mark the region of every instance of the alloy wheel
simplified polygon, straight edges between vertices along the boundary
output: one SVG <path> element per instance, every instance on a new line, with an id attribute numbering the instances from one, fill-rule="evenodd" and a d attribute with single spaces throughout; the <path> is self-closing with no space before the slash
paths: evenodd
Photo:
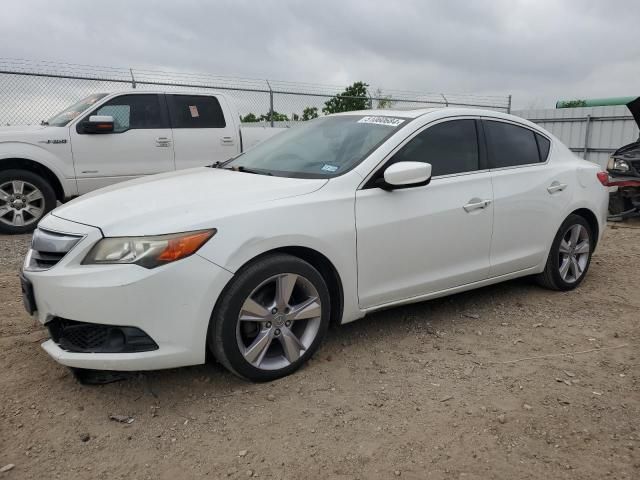
<path id="1" fill-rule="evenodd" d="M 321 323 L 322 305 L 319 294 L 313 284 L 304 276 L 291 273 L 283 273 L 270 277 L 253 290 L 243 303 L 238 318 L 236 329 L 236 337 L 240 351 L 248 363 L 257 368 L 265 370 L 275 370 L 287 367 L 298 360 L 311 346 L 319 331 Z"/>
<path id="2" fill-rule="evenodd" d="M 13 180 L 0 185 L 0 222 L 7 224 L 14 227 L 20 227 L 28 225 L 38 221 L 44 212 L 45 206 L 45 199 L 41 190 L 31 183 L 21 180 Z"/>
<path id="3" fill-rule="evenodd" d="M 559 272 L 562 279 L 568 283 L 573 283 L 580 279 L 588 265 L 590 252 L 589 232 L 582 224 L 575 224 L 567 230 L 562 239 L 559 246 Z"/>

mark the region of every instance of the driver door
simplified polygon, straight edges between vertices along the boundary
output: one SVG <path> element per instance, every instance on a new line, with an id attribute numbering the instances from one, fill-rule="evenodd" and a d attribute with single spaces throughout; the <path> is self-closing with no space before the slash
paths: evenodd
<path id="1" fill-rule="evenodd" d="M 476 120 L 467 118 L 445 121 L 429 125 L 406 142 L 375 175 L 381 175 L 388 164 L 403 161 L 420 161 L 432 164 L 432 180 L 428 185 L 387 191 L 373 186 L 372 180 L 356 193 L 356 218 L 359 304 L 363 308 L 379 306 L 480 281 L 488 277 L 490 268 L 489 257 L 493 218 L 493 196 L 490 172 L 485 169 L 484 154 L 479 147 Z"/>
<path id="2" fill-rule="evenodd" d="M 169 126 L 165 106 L 161 95 L 149 93 L 150 94 L 126 94 L 112 98 L 83 118 L 93 115 L 105 115 L 112 116 L 114 120 L 114 129 L 112 133 L 86 134 L 79 126 L 82 120 L 71 126 L 70 136 L 79 195 L 108 185 L 140 176 L 175 170 L 171 130 Z"/>

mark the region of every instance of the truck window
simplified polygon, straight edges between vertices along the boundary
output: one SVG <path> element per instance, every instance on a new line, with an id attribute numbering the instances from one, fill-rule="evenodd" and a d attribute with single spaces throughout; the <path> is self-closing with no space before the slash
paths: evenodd
<path id="1" fill-rule="evenodd" d="M 223 112 L 219 102 L 217 98 L 212 96 L 192 95 L 179 95 L 169 94 L 166 96 L 168 105 L 171 124 L 172 128 L 224 128 L 226 124 Z"/>
<path id="2" fill-rule="evenodd" d="M 132 95 L 124 95 L 114 98 L 98 108 L 90 115 L 109 115 L 113 117 L 114 121 L 114 133 L 120 133 L 132 129 L 152 129 L 169 128 L 164 123 L 158 95 L 154 94 L 136 94 Z"/>

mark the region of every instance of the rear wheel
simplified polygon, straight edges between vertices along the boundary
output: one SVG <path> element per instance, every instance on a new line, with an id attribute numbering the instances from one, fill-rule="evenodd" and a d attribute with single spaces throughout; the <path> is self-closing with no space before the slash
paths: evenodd
<path id="1" fill-rule="evenodd" d="M 35 229 L 40 219 L 56 206 L 56 197 L 53 188 L 40 176 L 32 172 L 24 170 L 8 170 L 0 172 L 0 233 L 13 234 L 28 233 Z"/>
<path id="2" fill-rule="evenodd" d="M 550 251 L 544 271 L 537 276 L 537 281 L 543 286 L 550 289 L 567 291 L 576 288 L 583 280 L 589 268 L 594 243 L 593 234 L 588 223 L 583 217 L 573 214 L 564 221 L 556 235 Z"/>
<path id="3" fill-rule="evenodd" d="M 215 356 L 221 363 L 238 376 L 254 381 L 270 381 L 287 375 L 298 369 L 313 353 L 318 347 L 327 330 L 330 316 L 330 299 L 328 289 L 322 276 L 314 267 L 299 258 L 283 254 L 276 254 L 261 258 L 240 271 L 223 293 L 213 313 L 209 330 L 209 345 Z"/>

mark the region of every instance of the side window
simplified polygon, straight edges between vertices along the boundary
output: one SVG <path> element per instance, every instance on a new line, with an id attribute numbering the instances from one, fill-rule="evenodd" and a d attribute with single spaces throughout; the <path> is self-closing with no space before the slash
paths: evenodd
<path id="1" fill-rule="evenodd" d="M 223 112 L 219 102 L 217 98 L 212 96 L 184 95 L 167 95 L 172 128 L 224 128 L 226 124 Z"/>
<path id="2" fill-rule="evenodd" d="M 486 120 L 484 123 L 489 159 L 489 164 L 490 168 L 498 168 L 534 164 L 540 162 L 540 154 L 538 150 L 538 146 L 534 132 L 526 128 L 503 122 Z"/>
<path id="3" fill-rule="evenodd" d="M 415 137 L 399 151 L 395 154 L 392 161 L 395 163 L 401 161 L 415 161 L 428 163 L 432 164 L 432 175 L 435 176 L 475 171 L 479 169 L 479 155 L 475 120 L 465 119 L 448 121 L 429 127 Z"/>
<path id="4" fill-rule="evenodd" d="M 120 133 L 130 129 L 153 129 L 166 128 L 163 121 L 158 95 L 154 94 L 136 94 L 134 95 L 123 95 L 110 100 L 95 111 L 90 115 L 111 115 L 114 119 L 114 133 Z"/>
<path id="5" fill-rule="evenodd" d="M 550 141 L 545 137 L 537 133 L 535 134 L 539 152 L 541 162 L 545 162 L 548 157 L 550 149 Z"/>

